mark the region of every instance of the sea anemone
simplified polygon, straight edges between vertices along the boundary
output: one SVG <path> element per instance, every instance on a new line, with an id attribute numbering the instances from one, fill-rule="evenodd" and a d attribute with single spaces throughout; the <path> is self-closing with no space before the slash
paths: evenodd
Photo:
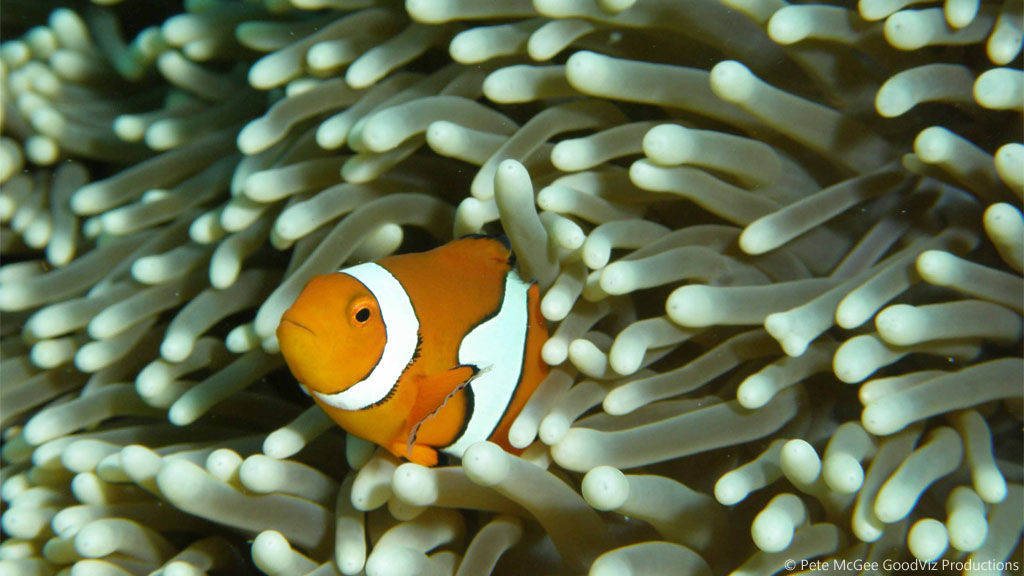
<path id="1" fill-rule="evenodd" d="M 186 0 L 179 15 L 171 3 L 101 0 L 53 9 L 44 3 L 4 0 L 0 72 L 0 248 L 2 499 L 0 573 L 25 575 L 234 574 L 257 569 L 272 576 L 354 574 L 768 574 L 791 571 L 939 569 L 948 572 L 1020 572 L 1023 519 L 1021 310 L 1024 306 L 1022 2 L 861 0 L 857 6 L 788 4 L 779 0 L 405 0 Z M 273 331 L 308 279 L 350 263 L 427 248 L 468 233 L 507 234 L 524 275 L 537 279 L 551 335 L 542 352 L 552 370 L 509 431 L 520 457 L 483 442 L 436 469 L 403 462 L 340 430 L 300 392 L 279 355 Z"/>

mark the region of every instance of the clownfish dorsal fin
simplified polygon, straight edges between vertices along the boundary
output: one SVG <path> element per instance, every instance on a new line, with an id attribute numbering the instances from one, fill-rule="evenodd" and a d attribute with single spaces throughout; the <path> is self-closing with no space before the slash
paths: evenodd
<path id="1" fill-rule="evenodd" d="M 478 367 L 470 365 L 460 365 L 450 370 L 429 376 L 422 377 L 416 382 L 417 388 L 417 398 L 407 420 L 407 425 L 411 425 L 406 448 L 410 451 L 415 443 L 416 435 L 421 425 L 440 410 L 456 393 L 464 388 L 478 375 L 482 372 Z"/>
<path id="2" fill-rule="evenodd" d="M 516 257 L 512 251 L 510 242 L 506 236 L 500 235 L 471 234 L 462 236 L 448 244 L 446 247 L 456 245 L 464 246 L 483 256 L 500 263 L 510 269 L 516 266 Z"/>

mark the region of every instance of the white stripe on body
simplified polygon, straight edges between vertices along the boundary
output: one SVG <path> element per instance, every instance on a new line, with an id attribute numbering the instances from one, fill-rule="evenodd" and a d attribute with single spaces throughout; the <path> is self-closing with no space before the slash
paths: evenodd
<path id="1" fill-rule="evenodd" d="M 339 271 L 351 276 L 363 284 L 377 300 L 382 320 L 385 327 L 385 347 L 377 364 L 366 378 L 341 392 L 333 394 L 314 393 L 318 399 L 333 407 L 345 410 L 358 410 L 367 408 L 386 398 L 407 366 L 413 359 L 417 348 L 419 323 L 410 299 L 401 283 L 386 269 L 375 263 L 366 263 Z"/>
<path id="2" fill-rule="evenodd" d="M 461 458 L 467 448 L 474 443 L 488 439 L 502 419 L 514 395 L 519 383 L 524 357 L 529 316 L 528 303 L 528 292 L 530 285 L 522 281 L 514 270 L 506 275 L 503 299 L 496 315 L 476 326 L 462 340 L 459 350 L 459 364 L 476 366 L 481 369 L 469 384 L 474 396 L 472 411 L 463 434 L 443 451 Z"/>

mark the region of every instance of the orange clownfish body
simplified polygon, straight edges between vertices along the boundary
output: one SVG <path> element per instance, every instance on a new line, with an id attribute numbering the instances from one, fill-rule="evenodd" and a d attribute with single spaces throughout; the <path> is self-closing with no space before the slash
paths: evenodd
<path id="1" fill-rule="evenodd" d="M 277 333 L 282 353 L 293 374 L 330 417 L 349 432 L 386 448 L 393 454 L 427 466 L 437 464 L 437 449 L 460 458 L 469 444 L 488 439 L 511 451 L 507 430 L 548 371 L 539 353 L 548 333 L 539 309 L 539 288 L 522 281 L 512 266 L 514 260 L 508 247 L 496 238 L 465 237 L 428 252 L 393 256 L 313 278 L 281 320 Z"/>

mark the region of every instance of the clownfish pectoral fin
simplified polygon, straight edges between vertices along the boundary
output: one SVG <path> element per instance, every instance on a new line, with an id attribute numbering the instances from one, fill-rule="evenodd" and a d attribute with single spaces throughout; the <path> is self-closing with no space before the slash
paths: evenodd
<path id="1" fill-rule="evenodd" d="M 409 442 L 411 446 L 415 441 L 415 434 L 420 425 L 445 405 L 452 396 L 469 384 L 480 371 L 476 366 L 468 365 L 460 365 L 448 371 L 420 378 L 416 381 L 417 389 L 417 398 L 408 418 L 407 422 L 410 427 Z"/>
<path id="2" fill-rule="evenodd" d="M 407 421 L 408 432 L 404 437 L 404 446 L 400 446 L 401 442 L 401 437 L 395 440 L 395 449 L 399 451 L 391 450 L 395 455 L 404 456 L 417 463 L 422 463 L 411 456 L 416 453 L 418 448 L 429 448 L 416 443 L 416 437 L 423 422 L 427 421 L 462 389 L 480 373 L 479 369 L 474 366 L 466 366 L 458 366 L 450 370 L 429 376 L 425 376 L 416 382 L 419 386 L 416 401 Z M 435 450 L 433 457 L 437 461 L 437 455 Z M 401 454 L 402 449 L 407 453 Z"/>

